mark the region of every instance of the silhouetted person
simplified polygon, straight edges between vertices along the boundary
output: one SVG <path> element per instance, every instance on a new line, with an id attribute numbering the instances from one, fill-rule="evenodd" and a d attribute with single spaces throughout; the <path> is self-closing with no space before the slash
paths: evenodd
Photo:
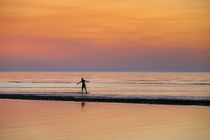
<path id="1" fill-rule="evenodd" d="M 87 81 L 82 78 L 81 77 L 81 81 L 76 84 L 79 85 L 77 84 L 82 83 L 82 94 L 83 92 L 83 87 L 85 90 L 87 95 L 86 83 L 85 85 L 85 83 L 90 81 Z"/>

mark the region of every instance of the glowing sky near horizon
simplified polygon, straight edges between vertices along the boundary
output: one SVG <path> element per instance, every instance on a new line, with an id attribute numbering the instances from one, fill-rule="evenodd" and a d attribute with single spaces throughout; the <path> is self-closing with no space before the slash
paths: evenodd
<path id="1" fill-rule="evenodd" d="M 210 2 L 207 0 L 157 0 L 81 0 L 19 0 L 0 0 L 0 70 L 44 70 L 95 71 L 210 71 L 210 45 L 209 41 L 210 31 Z"/>

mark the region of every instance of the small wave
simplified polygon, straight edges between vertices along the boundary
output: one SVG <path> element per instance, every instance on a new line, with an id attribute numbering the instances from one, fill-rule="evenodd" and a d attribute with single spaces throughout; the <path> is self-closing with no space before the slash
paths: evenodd
<path id="1" fill-rule="evenodd" d="M 137 84 L 157 84 L 170 85 L 210 85 L 210 83 L 134 83 Z"/>
<path id="2" fill-rule="evenodd" d="M 121 85 L 128 84 L 139 84 L 143 85 L 143 84 L 147 85 L 151 84 L 149 85 L 155 85 L 159 84 L 164 85 L 210 85 L 210 83 L 198 82 L 191 83 L 189 82 L 190 83 L 172 82 L 174 83 L 166 82 L 152 82 L 154 80 L 150 80 L 151 81 L 149 82 L 136 82 L 135 83 L 136 79 L 135 81 L 133 80 L 134 82 L 91 82 L 90 84 L 101 84 L 110 85 L 108 84 L 118 85 L 123 84 Z M 34 81 L 32 82 L 20 81 L 8 81 L 6 82 L 13 83 L 36 83 L 34 84 L 38 83 L 42 83 L 55 84 L 67 84 L 76 83 L 74 82 L 65 82 L 61 81 L 56 82 L 46 81 L 48 82 L 36 81 L 38 82 Z M 147 80 L 138 80 L 138 81 L 146 81 Z M 148 79 L 147 81 L 150 81 Z M 129 81 L 131 81 L 130 79 Z"/>
<path id="3" fill-rule="evenodd" d="M 170 80 L 124 80 L 127 81 L 172 81 Z"/>
<path id="4" fill-rule="evenodd" d="M 123 84 L 121 85 L 126 84 L 135 84 L 139 85 L 137 84 L 144 85 L 150 85 L 148 84 L 153 85 L 159 85 L 157 84 L 166 85 L 210 85 L 210 83 L 171 83 L 157 82 L 152 83 L 154 82 L 132 82 L 122 83 L 118 82 L 120 83 L 112 82 L 108 82 L 110 83 L 106 82 L 108 83 L 100 82 L 98 83 L 91 83 L 94 84 L 104 84 L 108 85 L 113 84 L 114 86 L 114 84 L 118 85 Z"/>
<path id="5" fill-rule="evenodd" d="M 8 81 L 6 82 L 13 83 L 22 83 L 22 81 Z"/>
<path id="6" fill-rule="evenodd" d="M 42 81 L 38 82 L 33 82 L 19 81 L 8 81 L 6 82 L 13 83 L 74 83 L 72 82 L 40 82 Z"/>
<path id="7" fill-rule="evenodd" d="M 1 88 L 82 88 L 80 87 L 21 87 L 11 86 L 5 87 L 7 86 L 3 87 L 0 87 Z"/>
<path id="8" fill-rule="evenodd" d="M 45 95 L 52 94 L 59 94 L 57 95 L 62 94 L 69 94 L 80 93 L 82 92 L 63 92 L 57 91 L 59 92 L 53 91 L 14 91 L 16 92 L 12 91 L 0 91 L 0 94 L 6 94 L 10 93 L 15 94 L 21 94 L 19 93 L 24 94 L 47 94 Z"/>
<path id="9" fill-rule="evenodd" d="M 33 83 L 74 83 L 72 82 L 30 82 Z"/>
<path id="10" fill-rule="evenodd" d="M 210 83 L 192 83 L 192 85 L 210 85 Z"/>

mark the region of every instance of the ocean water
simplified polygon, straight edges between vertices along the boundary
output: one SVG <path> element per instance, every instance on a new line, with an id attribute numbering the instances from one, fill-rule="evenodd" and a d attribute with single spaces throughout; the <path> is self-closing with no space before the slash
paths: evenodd
<path id="1" fill-rule="evenodd" d="M 81 85 L 76 85 L 76 83 L 80 81 L 81 77 L 91 82 L 87 83 L 87 89 L 91 94 L 118 95 L 136 95 L 159 96 L 178 96 L 187 97 L 191 96 L 195 97 L 210 98 L 210 73 L 201 73 L 179 72 L 175 73 L 169 72 L 129 72 L 0 72 L 0 93 L 14 93 L 53 94 L 69 94 L 75 92 L 81 92 Z"/>

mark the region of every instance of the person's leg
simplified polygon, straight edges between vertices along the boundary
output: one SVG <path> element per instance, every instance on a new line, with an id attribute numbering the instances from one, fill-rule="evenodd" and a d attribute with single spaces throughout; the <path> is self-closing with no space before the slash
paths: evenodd
<path id="1" fill-rule="evenodd" d="M 83 89 L 84 87 L 82 85 L 82 92 L 83 94 Z"/>
<path id="2" fill-rule="evenodd" d="M 86 93 L 87 95 L 87 90 L 85 85 L 84 89 L 85 88 Z"/>

